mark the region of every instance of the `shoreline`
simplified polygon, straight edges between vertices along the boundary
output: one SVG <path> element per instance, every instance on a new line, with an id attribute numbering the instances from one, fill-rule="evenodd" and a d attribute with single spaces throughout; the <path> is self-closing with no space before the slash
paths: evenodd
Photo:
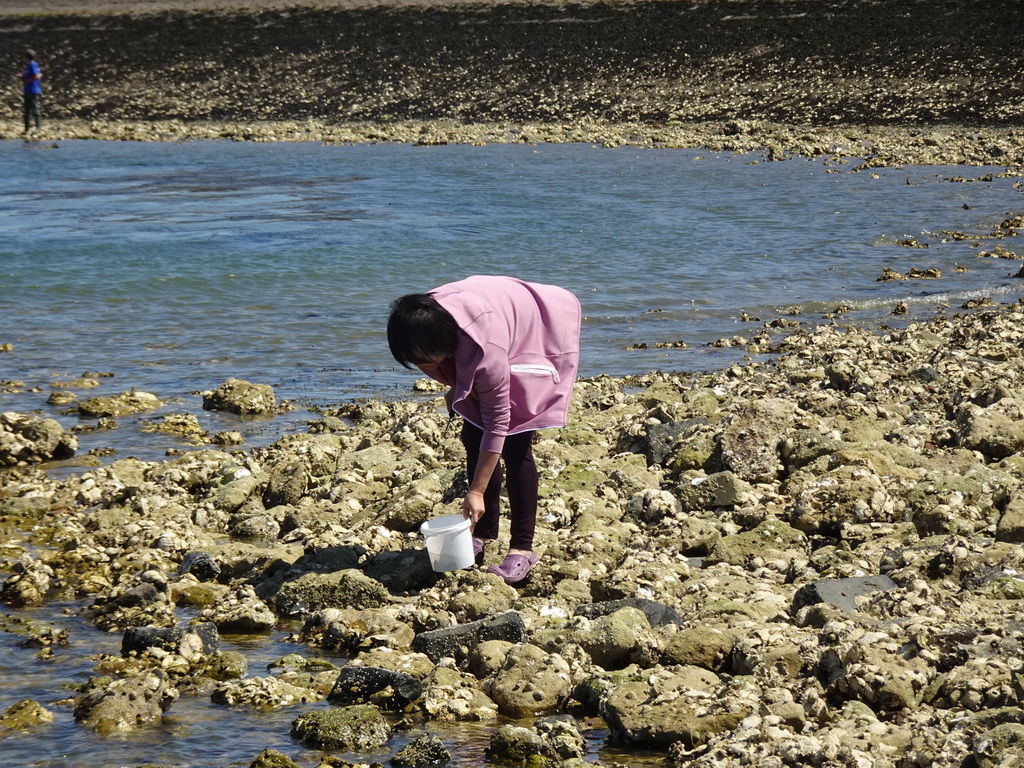
<path id="1" fill-rule="evenodd" d="M 0 140 L 13 141 L 27 138 L 37 143 L 76 140 L 176 142 L 211 140 L 344 144 L 392 142 L 426 146 L 456 144 L 472 145 L 502 143 L 590 143 L 610 148 L 619 147 L 692 149 L 717 153 L 759 154 L 764 160 L 775 161 L 793 157 L 865 160 L 863 167 L 929 165 L 1000 166 L 1009 169 L 1024 168 L 1024 128 L 966 128 L 962 126 L 930 126 L 923 128 L 860 125 L 828 128 L 818 128 L 752 121 L 735 121 L 651 126 L 638 123 L 521 123 L 517 122 L 461 123 L 455 120 L 329 123 L 311 119 L 304 121 L 108 121 L 72 119 L 53 120 L 26 138 L 18 122 L 0 119 Z"/>

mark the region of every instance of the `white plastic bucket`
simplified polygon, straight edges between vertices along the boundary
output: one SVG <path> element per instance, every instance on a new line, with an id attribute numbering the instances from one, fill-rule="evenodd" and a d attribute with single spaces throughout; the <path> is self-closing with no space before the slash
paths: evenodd
<path id="1" fill-rule="evenodd" d="M 451 514 L 425 521 L 420 528 L 420 532 L 424 538 L 432 569 L 438 573 L 466 568 L 474 564 L 475 560 L 470 529 L 470 521 L 461 514 Z"/>

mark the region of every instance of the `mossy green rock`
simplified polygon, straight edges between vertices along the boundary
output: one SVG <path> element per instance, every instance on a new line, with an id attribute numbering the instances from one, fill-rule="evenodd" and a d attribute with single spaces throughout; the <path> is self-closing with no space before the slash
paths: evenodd
<path id="1" fill-rule="evenodd" d="M 45 515 L 50 512 L 50 499 L 45 497 L 14 497 L 0 500 L 0 517 L 33 518 Z"/>
<path id="2" fill-rule="evenodd" d="M 214 589 L 201 584 L 197 585 L 188 585 L 181 588 L 176 595 L 176 604 L 180 606 L 199 608 L 206 608 L 215 605 L 222 595 L 221 590 Z"/>
<path id="3" fill-rule="evenodd" d="M 682 402 L 683 398 L 683 393 L 678 385 L 667 382 L 657 382 L 635 395 L 636 399 L 643 405 L 648 408 L 652 408 L 664 404 L 674 404 Z"/>
<path id="4" fill-rule="evenodd" d="M 715 432 L 707 431 L 700 431 L 680 445 L 668 461 L 669 469 L 672 476 L 676 477 L 685 471 L 696 470 L 714 471 L 720 469 L 720 462 L 711 460 L 717 455 L 719 447 L 719 437 Z"/>
<path id="5" fill-rule="evenodd" d="M 561 762 L 547 745 L 538 732 L 525 727 L 509 725 L 504 725 L 492 734 L 486 755 L 489 760 L 502 764 L 540 768 L 557 765 Z"/>
<path id="6" fill-rule="evenodd" d="M 675 489 L 675 494 L 680 501 L 684 510 L 712 509 L 725 506 L 734 506 L 740 503 L 744 494 L 748 487 L 737 475 L 730 471 L 725 471 L 706 476 L 682 479 Z"/>
<path id="7" fill-rule="evenodd" d="M 666 663 L 692 665 L 715 671 L 722 669 L 728 662 L 737 639 L 734 633 L 711 627 L 695 627 L 678 631 L 668 642 L 663 653 L 663 658 Z"/>
<path id="8" fill-rule="evenodd" d="M 356 705 L 311 712 L 302 715 L 292 723 L 291 735 L 307 746 L 323 749 L 360 750 L 386 745 L 391 735 L 391 727 L 377 708 L 369 705 Z"/>
<path id="9" fill-rule="evenodd" d="M 265 476 L 247 475 L 226 483 L 212 491 L 208 500 L 217 508 L 226 512 L 232 513 L 238 510 L 254 493 L 260 487 L 267 481 Z"/>
<path id="10" fill-rule="evenodd" d="M 640 682 L 643 676 L 635 664 L 625 669 L 607 672 L 584 679 L 575 686 L 572 693 L 572 698 L 579 703 L 589 712 L 599 712 L 605 699 L 621 685 L 627 683 Z"/>
<path id="11" fill-rule="evenodd" d="M 1024 724 L 1018 723 L 1003 723 L 987 731 L 978 738 L 974 746 L 974 755 L 978 768 L 994 768 L 1006 765 L 1024 765 Z M 1016 756 L 1016 760 L 1011 759 Z"/>
<path id="12" fill-rule="evenodd" d="M 436 501 L 420 493 L 416 493 L 406 496 L 402 496 L 396 499 L 384 509 L 384 525 L 392 530 L 403 532 L 417 531 L 422 524 L 433 515 Z"/>
<path id="13" fill-rule="evenodd" d="M 372 471 L 375 477 L 383 477 L 389 474 L 397 465 L 398 461 L 390 445 L 380 444 L 367 447 L 344 455 L 340 458 L 339 466 L 343 467 L 348 466 L 365 471 Z"/>
<path id="14" fill-rule="evenodd" d="M 638 609 L 627 607 L 593 620 L 588 630 L 580 630 L 573 635 L 573 639 L 590 654 L 594 662 L 605 669 L 620 669 L 628 663 L 633 653 L 650 632 L 650 626 L 645 614 Z"/>
<path id="15" fill-rule="evenodd" d="M 4 710 L 0 715 L 0 729 L 24 730 L 39 725 L 53 722 L 54 718 L 53 714 L 42 705 L 31 699 L 23 699 Z"/>
<path id="16" fill-rule="evenodd" d="M 242 653 L 235 651 L 226 651 L 213 654 L 203 668 L 201 673 L 205 676 L 218 681 L 237 680 L 245 677 L 248 670 L 248 663 L 246 658 Z"/>
<path id="17" fill-rule="evenodd" d="M 283 753 L 272 749 L 266 749 L 253 761 L 248 768 L 300 768 L 299 764 Z"/>
<path id="18" fill-rule="evenodd" d="M 139 413 L 159 408 L 162 404 L 154 394 L 132 390 L 117 395 L 92 398 L 79 402 L 79 412 L 82 416 L 95 418 L 108 417 L 117 417 Z"/>
<path id="19" fill-rule="evenodd" d="M 646 681 L 622 685 L 607 698 L 604 709 L 604 715 L 614 738 L 620 743 L 663 748 L 680 741 L 690 749 L 705 743 L 714 736 L 735 728 L 750 712 L 746 709 L 703 715 L 696 713 L 687 702 L 687 696 L 681 695 L 675 698 L 661 696 Z"/>
<path id="20" fill-rule="evenodd" d="M 996 531 L 996 539 L 1003 542 L 1024 543 L 1024 494 L 1015 493 L 1006 506 L 999 520 Z"/>
<path id="21" fill-rule="evenodd" d="M 366 609 L 385 607 L 389 601 L 389 593 L 381 583 L 365 575 L 357 569 L 347 569 L 332 573 L 310 573 L 283 584 L 277 596 L 276 603 L 278 612 L 282 614 L 296 614 L 309 613 L 326 608 L 343 608 Z"/>
<path id="22" fill-rule="evenodd" d="M 571 691 L 570 670 L 565 660 L 557 654 L 549 654 L 537 646 L 523 644 L 514 646 L 509 652 L 501 669 L 496 672 L 491 680 L 489 694 L 502 713 L 512 718 L 522 718 L 541 715 L 554 712 Z"/>
<path id="23" fill-rule="evenodd" d="M 420 737 L 411 742 L 401 749 L 392 759 L 390 763 L 393 768 L 432 768 L 444 765 L 451 761 L 451 755 L 441 740 L 436 736 L 430 734 Z"/>
<path id="24" fill-rule="evenodd" d="M 974 594 L 984 597 L 1001 600 L 1018 600 L 1024 597 L 1024 580 L 1013 577 L 999 577 L 987 582 L 979 587 L 973 590 Z"/>
<path id="25" fill-rule="evenodd" d="M 750 531 L 721 538 L 713 547 L 707 558 L 707 564 L 724 563 L 746 567 L 755 558 L 762 558 L 768 556 L 772 550 L 781 553 L 802 552 L 806 545 L 806 535 L 778 519 L 767 519 Z"/>
<path id="26" fill-rule="evenodd" d="M 962 445 L 970 450 L 979 451 L 990 459 L 999 460 L 1013 455 L 1024 449 L 1024 421 L 1012 417 L 1007 414 L 989 409 L 974 409 L 959 416 Z"/>
<path id="27" fill-rule="evenodd" d="M 560 430 L 559 441 L 568 445 L 588 447 L 589 446 L 600 445 L 607 441 L 605 437 L 579 423 L 574 423 Z"/>
<path id="28" fill-rule="evenodd" d="M 581 490 L 594 488 L 600 482 L 606 478 L 593 463 L 586 461 L 579 461 L 568 465 L 560 472 L 557 478 L 557 487 L 563 491 Z"/>
<path id="29" fill-rule="evenodd" d="M 948 504 L 953 499 L 959 503 L 977 506 L 983 514 L 996 514 L 1002 505 L 999 498 L 1019 485 L 1019 481 L 1008 473 L 982 466 L 975 466 L 964 472 L 929 472 L 918 482 L 902 493 L 903 499 L 912 518 L 940 504 Z"/>

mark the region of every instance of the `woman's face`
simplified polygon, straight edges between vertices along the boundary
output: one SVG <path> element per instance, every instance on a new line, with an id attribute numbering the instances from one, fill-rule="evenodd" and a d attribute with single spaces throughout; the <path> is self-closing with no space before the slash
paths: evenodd
<path id="1" fill-rule="evenodd" d="M 441 367 L 446 361 L 451 359 L 451 356 L 443 356 L 439 355 L 427 360 L 414 363 L 421 369 L 426 372 L 431 371 L 435 371 Z"/>

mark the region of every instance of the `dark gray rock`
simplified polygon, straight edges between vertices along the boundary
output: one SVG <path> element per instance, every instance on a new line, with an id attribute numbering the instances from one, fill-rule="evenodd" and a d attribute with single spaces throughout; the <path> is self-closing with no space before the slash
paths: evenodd
<path id="1" fill-rule="evenodd" d="M 435 582 L 438 576 L 431 566 L 425 549 L 406 549 L 398 551 L 382 552 L 372 557 L 363 568 L 366 575 L 377 580 L 393 593 L 399 594 L 421 589 Z"/>
<path id="2" fill-rule="evenodd" d="M 264 504 L 269 508 L 284 505 L 296 505 L 306 492 L 309 481 L 309 474 L 306 466 L 302 461 L 296 460 L 276 465 L 268 471 L 269 481 L 263 497 Z"/>
<path id="3" fill-rule="evenodd" d="M 149 582 L 144 582 L 127 590 L 108 603 L 104 608 L 130 608 L 141 607 L 155 603 L 165 599 L 165 593 Z"/>
<path id="4" fill-rule="evenodd" d="M 804 607 L 821 603 L 828 603 L 849 612 L 857 611 L 855 597 L 868 595 L 876 592 L 896 589 L 898 585 L 886 575 L 872 575 L 870 576 L 819 580 L 805 585 L 796 592 L 792 609 L 794 613 Z"/>
<path id="5" fill-rule="evenodd" d="M 414 650 L 423 653 L 436 663 L 445 657 L 452 657 L 461 662 L 467 657 L 471 649 L 488 640 L 502 640 L 513 643 L 521 643 L 527 640 L 526 626 L 522 618 L 517 612 L 509 611 L 496 616 L 452 627 L 420 633 L 414 638 L 412 646 Z"/>
<path id="6" fill-rule="evenodd" d="M 180 575 L 191 574 L 201 582 L 214 581 L 219 575 L 222 570 L 212 556 L 205 552 L 197 551 L 186 554 L 179 568 Z"/>
<path id="7" fill-rule="evenodd" d="M 419 680 L 406 673 L 369 666 L 353 666 L 349 665 L 341 669 L 334 686 L 327 697 L 328 701 L 343 706 L 359 704 L 372 704 L 385 711 L 400 711 L 422 695 L 423 687 Z"/>
<path id="8" fill-rule="evenodd" d="M 649 465 L 665 465 L 667 460 L 672 456 L 673 450 L 678 442 L 685 439 L 697 428 L 709 424 L 708 419 L 700 417 L 680 421 L 648 426 L 645 434 L 644 451 Z"/>

